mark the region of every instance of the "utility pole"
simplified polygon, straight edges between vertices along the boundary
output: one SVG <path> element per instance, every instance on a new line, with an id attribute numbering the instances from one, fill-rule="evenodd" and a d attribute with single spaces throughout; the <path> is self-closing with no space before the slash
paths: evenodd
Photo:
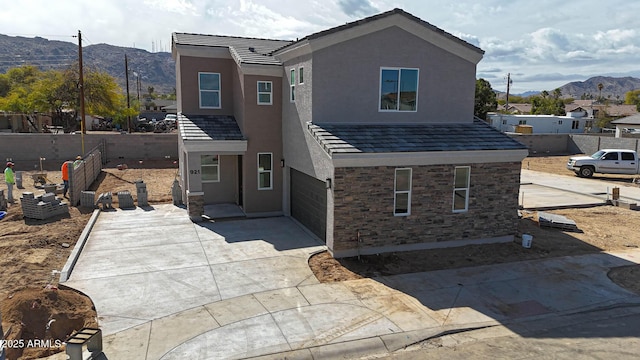
<path id="1" fill-rule="evenodd" d="M 510 73 L 508 73 L 507 76 L 507 83 L 506 98 L 505 111 L 508 111 L 509 97 L 510 90 L 510 86 L 512 82 L 510 78 Z"/>
<path id="2" fill-rule="evenodd" d="M 127 104 L 127 109 L 131 108 L 130 107 L 130 99 L 129 88 L 128 61 L 126 53 L 125 56 L 125 70 L 126 84 Z M 132 116 L 128 115 L 128 132 L 131 133 L 131 117 Z"/>
<path id="3" fill-rule="evenodd" d="M 84 134 L 86 133 L 85 124 L 85 98 L 84 89 L 83 68 L 82 47 L 82 43 L 81 32 L 82 31 L 78 30 L 78 37 L 79 59 L 79 80 L 80 100 L 81 130 L 81 146 L 82 154 L 84 154 Z"/>

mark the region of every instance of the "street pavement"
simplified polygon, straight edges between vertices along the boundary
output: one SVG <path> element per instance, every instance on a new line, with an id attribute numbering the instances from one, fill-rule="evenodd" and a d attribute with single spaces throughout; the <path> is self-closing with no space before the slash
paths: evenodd
<path id="1" fill-rule="evenodd" d="M 469 339 L 510 337 L 538 340 L 545 329 L 567 325 L 572 318 L 585 314 L 603 314 L 612 309 L 638 308 L 640 297 L 614 284 L 606 275 L 612 267 L 640 264 L 640 249 L 401 275 L 322 284 L 314 277 L 307 264 L 309 256 L 326 248 L 289 218 L 281 217 L 213 222 L 191 223 L 184 209 L 171 205 L 156 205 L 143 209 L 106 211 L 97 217 L 68 281 L 64 285 L 80 290 L 93 299 L 104 336 L 104 352 L 107 359 L 239 359 L 256 357 L 262 359 L 350 359 L 411 354 L 402 350 L 429 339 L 469 343 Z M 523 181 L 538 182 L 540 187 L 561 189 L 560 185 L 544 183 L 549 178 L 524 170 Z M 561 192 L 568 202 L 576 191 L 598 192 L 585 183 L 584 188 L 569 183 L 571 191 Z M 566 335 L 570 339 L 580 339 L 580 333 Z M 50 359 L 65 359 L 63 353 Z M 601 337 L 609 337 L 602 328 Z"/>

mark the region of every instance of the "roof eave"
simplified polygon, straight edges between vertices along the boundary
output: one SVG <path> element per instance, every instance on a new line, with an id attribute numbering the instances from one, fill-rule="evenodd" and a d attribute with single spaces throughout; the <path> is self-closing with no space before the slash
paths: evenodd
<path id="1" fill-rule="evenodd" d="M 334 167 L 361 167 L 384 166 L 411 166 L 434 165 L 457 165 L 487 163 L 520 162 L 528 156 L 528 149 L 479 150 L 453 151 L 404 152 L 382 153 L 332 153 L 331 156 Z"/>

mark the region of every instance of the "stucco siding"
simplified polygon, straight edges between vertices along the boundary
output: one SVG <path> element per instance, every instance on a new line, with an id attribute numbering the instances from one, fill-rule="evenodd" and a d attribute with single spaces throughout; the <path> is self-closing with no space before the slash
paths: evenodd
<path id="1" fill-rule="evenodd" d="M 234 115 L 233 86 L 234 77 L 233 74 L 234 61 L 230 59 L 200 58 L 184 56 L 179 56 L 179 64 L 180 62 L 178 86 L 181 90 L 181 96 L 178 102 L 178 108 L 185 114 Z M 200 109 L 199 100 L 199 90 L 198 73 L 201 72 L 220 73 L 220 89 L 221 109 Z"/>
<path id="2" fill-rule="evenodd" d="M 313 54 L 313 122 L 379 122 L 383 123 L 404 122 L 472 122 L 475 86 L 475 64 L 431 44 L 397 27 L 393 27 L 322 49 Z M 379 112 L 380 67 L 419 68 L 419 86 L 416 112 Z"/>
<path id="3" fill-rule="evenodd" d="M 237 156 L 220 156 L 220 182 L 202 182 L 202 190 L 205 194 L 204 199 L 205 204 L 228 203 L 236 203 L 238 194 L 237 160 Z"/>
<path id="4" fill-rule="evenodd" d="M 244 120 L 242 129 L 244 136 L 248 139 L 247 150 L 243 159 L 243 177 L 244 209 L 246 213 L 266 213 L 282 211 L 282 196 L 283 184 L 281 162 L 283 157 L 282 140 L 282 78 L 265 76 L 245 75 L 243 81 Z M 273 188 L 269 190 L 258 190 L 258 153 L 272 153 L 272 182 Z M 272 81 L 272 105 L 257 105 L 257 81 Z"/>

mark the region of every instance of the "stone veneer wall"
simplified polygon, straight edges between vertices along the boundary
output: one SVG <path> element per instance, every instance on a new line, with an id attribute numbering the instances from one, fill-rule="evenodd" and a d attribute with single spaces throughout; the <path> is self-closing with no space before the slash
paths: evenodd
<path id="1" fill-rule="evenodd" d="M 336 168 L 334 176 L 334 252 L 354 251 L 358 249 L 357 233 L 360 235 L 360 249 L 369 248 L 462 240 L 487 239 L 515 235 L 519 219 L 517 215 L 521 162 L 471 164 L 469 204 L 469 212 L 452 213 L 454 174 L 455 165 L 412 166 L 411 216 L 393 216 L 395 167 Z"/>

